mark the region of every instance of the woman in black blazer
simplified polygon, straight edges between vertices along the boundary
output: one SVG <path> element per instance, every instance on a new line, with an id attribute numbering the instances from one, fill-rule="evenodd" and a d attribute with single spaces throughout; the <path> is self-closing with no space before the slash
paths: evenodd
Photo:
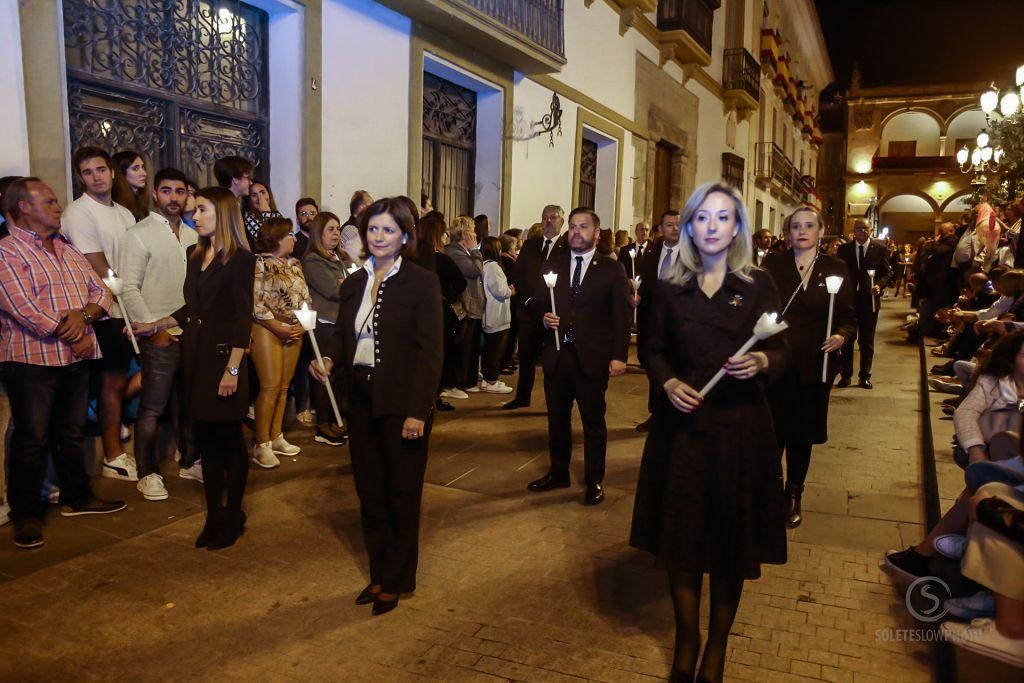
<path id="1" fill-rule="evenodd" d="M 181 354 L 182 403 L 186 418 L 194 425 L 197 446 L 203 454 L 201 459 L 207 508 L 206 523 L 194 546 L 213 550 L 232 546 L 244 529 L 245 519 L 242 504 L 248 471 L 248 450 L 243 438 L 242 423 L 248 409 L 247 373 L 238 371 L 249 346 L 252 326 L 255 258 L 249 250 L 242 218 L 236 198 L 225 188 L 207 187 L 197 193 L 195 219 L 199 240 L 189 251 L 184 288 L 185 305 L 171 315 L 153 323 L 133 323 L 136 334 L 146 336 L 174 327 L 182 327 Z"/>
<path id="2" fill-rule="evenodd" d="M 781 317 L 790 326 L 781 335 L 791 350 L 791 361 L 782 377 L 770 388 L 769 395 L 779 447 L 785 450 L 788 500 L 787 527 L 796 528 L 802 521 L 801 500 L 813 445 L 826 443 L 829 397 L 834 378 L 840 372 L 841 360 L 837 352 L 853 338 L 856 328 L 852 285 L 843 260 L 820 253 L 820 240 L 824 232 L 820 214 L 813 207 L 803 206 L 786 218 L 783 228 L 792 248 L 782 253 L 770 253 L 763 262 L 781 296 L 784 310 Z M 832 331 L 827 331 L 829 299 L 824 278 L 834 275 L 843 277 L 843 283 L 835 299 Z M 822 382 L 823 361 L 829 354 L 828 375 Z"/>
<path id="3" fill-rule="evenodd" d="M 370 583 L 356 599 L 356 604 L 373 603 L 374 616 L 396 608 L 400 594 L 415 590 L 420 509 L 431 424 L 443 358 L 441 291 L 437 276 L 415 264 L 416 242 L 414 219 L 403 201 L 392 198 L 376 201 L 360 215 L 358 228 L 366 249 L 364 267 L 342 283 L 335 334 L 324 348 L 324 363 L 328 376 L 335 365 L 346 392 L 346 405 L 354 479 L 361 504 L 362 526 L 370 563 Z M 315 361 L 309 367 L 314 377 L 322 383 L 326 378 Z"/>

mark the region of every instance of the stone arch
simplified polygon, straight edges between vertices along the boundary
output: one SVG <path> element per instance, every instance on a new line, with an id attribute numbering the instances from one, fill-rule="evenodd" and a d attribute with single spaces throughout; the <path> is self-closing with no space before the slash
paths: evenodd
<path id="1" fill-rule="evenodd" d="M 925 201 L 931 209 L 934 214 L 941 215 L 940 207 L 934 199 L 930 195 L 918 190 L 901 190 L 888 193 L 879 199 L 877 206 L 881 212 L 885 204 L 891 200 L 901 196 L 911 196 L 916 197 Z"/>
<path id="2" fill-rule="evenodd" d="M 913 156 L 938 156 L 941 152 L 941 130 L 942 122 L 934 112 L 920 108 L 911 108 L 887 117 L 881 129 L 879 156 L 885 157 L 894 154 L 900 156 L 909 156 L 908 151 L 894 151 L 892 143 L 897 141 L 902 142 L 912 141 L 914 145 Z"/>
<path id="3" fill-rule="evenodd" d="M 940 130 L 942 135 L 946 135 L 950 125 L 963 114 L 972 111 L 981 111 L 979 103 L 973 103 L 971 104 L 963 105 L 951 113 L 940 125 Z"/>
<path id="4" fill-rule="evenodd" d="M 941 204 L 940 213 L 944 215 L 947 211 L 947 208 L 952 205 L 956 201 L 964 197 L 972 195 L 974 191 L 973 188 L 967 188 L 953 193 Z"/>
<path id="5" fill-rule="evenodd" d="M 911 105 L 893 111 L 888 114 L 881 120 L 879 129 L 884 132 L 885 127 L 893 119 L 903 114 L 915 112 L 925 114 L 935 120 L 939 127 L 940 133 L 945 130 L 945 126 L 946 120 L 934 110 L 930 108 L 917 105 Z"/>

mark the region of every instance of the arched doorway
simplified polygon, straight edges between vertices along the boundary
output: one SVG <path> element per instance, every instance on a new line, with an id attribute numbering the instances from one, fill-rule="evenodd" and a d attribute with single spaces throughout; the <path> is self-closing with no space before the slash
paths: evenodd
<path id="1" fill-rule="evenodd" d="M 886 198 L 879 204 L 881 228 L 889 227 L 889 235 L 899 243 L 916 242 L 919 237 L 932 237 L 935 229 L 936 207 L 922 196 L 911 194 L 900 194 Z"/>

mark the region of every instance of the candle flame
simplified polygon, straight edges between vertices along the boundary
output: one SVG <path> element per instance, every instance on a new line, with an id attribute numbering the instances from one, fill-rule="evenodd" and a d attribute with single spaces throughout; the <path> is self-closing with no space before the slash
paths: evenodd
<path id="1" fill-rule="evenodd" d="M 553 272 L 547 272 L 543 277 L 547 287 L 551 288 L 555 287 L 557 280 L 557 273 Z"/>
<path id="2" fill-rule="evenodd" d="M 842 276 L 834 275 L 825 278 L 825 282 L 828 293 L 833 295 L 838 293 L 845 279 Z"/>
<path id="3" fill-rule="evenodd" d="M 115 275 L 112 269 L 108 268 L 107 275 L 108 278 L 113 278 Z"/>

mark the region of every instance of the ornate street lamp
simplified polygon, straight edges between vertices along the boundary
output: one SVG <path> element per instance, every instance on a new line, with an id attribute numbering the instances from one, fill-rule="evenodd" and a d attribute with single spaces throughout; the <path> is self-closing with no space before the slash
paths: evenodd
<path id="1" fill-rule="evenodd" d="M 1004 154 L 1001 147 L 993 148 L 990 144 L 990 137 L 984 129 L 977 137 L 976 144 L 972 152 L 965 146 L 958 150 L 956 157 L 962 173 L 975 173 L 975 178 L 971 181 L 971 185 L 984 185 L 987 181 L 984 173 L 997 171 Z"/>

